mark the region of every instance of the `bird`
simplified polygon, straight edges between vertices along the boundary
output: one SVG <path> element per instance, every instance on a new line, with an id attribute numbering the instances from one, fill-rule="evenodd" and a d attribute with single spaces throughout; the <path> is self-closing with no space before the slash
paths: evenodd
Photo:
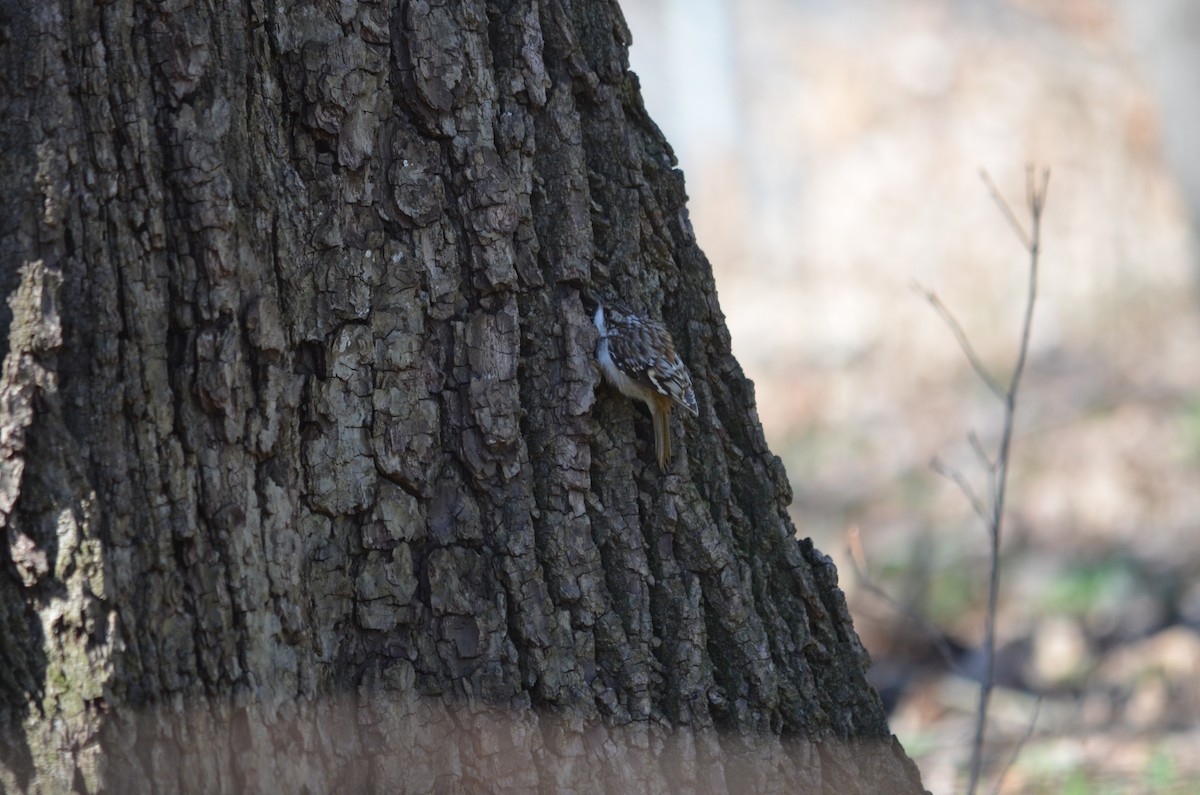
<path id="1" fill-rule="evenodd" d="M 699 415 L 690 373 L 678 354 L 670 333 L 661 322 L 635 313 L 618 303 L 597 301 L 593 321 L 599 333 L 596 355 L 606 380 L 626 396 L 643 401 L 649 409 L 653 420 L 656 457 L 661 471 L 665 473 L 671 458 L 670 415 L 674 405 L 680 405 L 694 416 Z"/>

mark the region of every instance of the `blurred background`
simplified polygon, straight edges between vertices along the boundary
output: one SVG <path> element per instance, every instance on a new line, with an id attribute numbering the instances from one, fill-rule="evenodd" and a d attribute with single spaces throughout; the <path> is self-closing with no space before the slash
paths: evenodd
<path id="1" fill-rule="evenodd" d="M 650 112 L 674 147 L 687 178 L 695 231 L 713 266 L 736 353 L 754 383 L 768 441 L 787 466 L 796 494 L 792 511 L 798 530 L 835 559 L 860 633 L 874 658 L 873 679 L 892 711 L 892 726 L 934 793 L 962 792 L 969 754 L 987 590 L 988 535 L 957 486 L 928 466 L 937 456 L 985 494 L 985 472 L 967 439 L 972 430 L 993 454 L 1002 428 L 1003 407 L 971 371 L 953 335 L 912 285 L 935 292 L 956 316 L 988 369 L 1006 383 L 1018 348 L 1030 259 L 979 177 L 985 169 L 1024 224 L 1026 164 L 1052 169 L 1043 229 L 1040 292 L 1014 439 L 998 621 L 999 679 L 989 730 L 989 786 L 1029 727 L 1039 696 L 1042 700 L 1034 731 L 1004 780 L 1004 792 L 1196 792 L 1200 786 L 1200 252 L 1200 1 L 1161 0 L 620 0 L 633 33 L 632 59 Z M 869 575 L 911 614 L 938 625 L 949 639 L 951 665 L 915 623 L 866 591 L 847 554 L 856 532 Z"/>

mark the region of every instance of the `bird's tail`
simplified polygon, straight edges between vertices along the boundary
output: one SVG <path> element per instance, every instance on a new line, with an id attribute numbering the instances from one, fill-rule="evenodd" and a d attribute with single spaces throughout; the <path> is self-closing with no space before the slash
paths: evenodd
<path id="1" fill-rule="evenodd" d="M 665 473 L 671 458 L 670 416 L 671 408 L 668 401 L 657 402 L 652 410 L 655 438 L 655 446 L 658 463 L 661 471 Z"/>

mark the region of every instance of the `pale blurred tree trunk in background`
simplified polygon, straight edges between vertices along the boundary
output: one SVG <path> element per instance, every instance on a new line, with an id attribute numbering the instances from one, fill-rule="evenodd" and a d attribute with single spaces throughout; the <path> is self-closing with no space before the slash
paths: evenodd
<path id="1" fill-rule="evenodd" d="M 829 559 L 792 535 L 787 482 L 756 421 L 752 389 L 731 355 L 708 264 L 690 235 L 682 179 L 627 70 L 627 32 L 617 5 L 607 1 L 216 4 L 65 0 L 2 4 L 2 328 L 7 341 L 0 395 L 0 791 L 396 792 L 522 790 L 919 792 L 918 774 L 889 732 Z M 664 313 L 696 381 L 701 418 L 676 427 L 676 463 L 667 477 L 656 470 L 645 411 L 598 384 L 582 288 Z"/>
<path id="2" fill-rule="evenodd" d="M 1200 138 L 1200 93 L 1197 89 L 1197 79 L 1200 74 L 1200 4 L 1192 0 L 1116 0 L 1129 24 L 1138 60 L 1158 100 L 1157 105 L 1164 156 L 1179 185 L 1188 207 L 1194 238 L 1200 237 L 1200 149 L 1196 146 Z M 1200 258 L 1200 242 L 1193 250 Z"/>

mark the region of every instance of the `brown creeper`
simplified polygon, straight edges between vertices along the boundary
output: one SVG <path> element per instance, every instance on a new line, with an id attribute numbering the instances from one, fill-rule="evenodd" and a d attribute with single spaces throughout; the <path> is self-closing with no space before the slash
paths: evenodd
<path id="1" fill-rule="evenodd" d="M 665 473 L 671 457 L 671 444 L 669 420 L 673 404 L 678 403 L 694 415 L 698 413 L 690 374 L 676 352 L 671 335 L 661 323 L 635 314 L 616 303 L 598 304 L 593 318 L 600 335 L 596 354 L 606 379 L 627 396 L 642 400 L 650 409 L 654 426 L 656 455 L 661 470 Z"/>

